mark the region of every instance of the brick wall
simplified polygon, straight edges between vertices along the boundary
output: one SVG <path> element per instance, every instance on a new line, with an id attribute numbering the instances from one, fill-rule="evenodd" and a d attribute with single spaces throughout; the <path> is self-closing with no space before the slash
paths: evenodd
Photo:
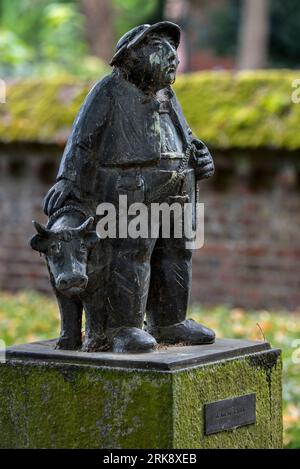
<path id="1" fill-rule="evenodd" d="M 300 214 L 299 155 L 284 155 L 266 151 L 260 153 L 232 152 L 228 154 L 215 154 L 217 174 L 212 180 L 200 183 L 200 200 L 205 203 L 205 243 L 202 249 L 194 253 L 192 301 L 207 304 L 225 303 L 248 308 L 287 308 L 292 310 L 300 306 L 300 240 L 299 236 Z M 34 231 L 30 220 L 46 221 L 41 209 L 41 201 L 48 189 L 54 181 L 62 149 L 54 146 L 5 145 L 0 147 L 0 289 L 16 290 L 27 288 L 50 292 L 47 273 L 43 260 L 27 244 Z"/>
<path id="2" fill-rule="evenodd" d="M 292 310 L 300 306 L 300 239 L 299 235 L 300 219 L 300 200 L 298 156 L 294 155 L 283 159 L 282 155 L 265 153 L 260 155 L 225 155 L 217 159 L 217 174 L 214 181 L 201 183 L 200 188 L 201 198 L 205 205 L 205 240 L 204 247 L 194 255 L 193 300 L 210 304 L 226 303 L 230 305 L 252 308 L 287 308 Z"/>
<path id="3" fill-rule="evenodd" d="M 48 221 L 41 211 L 41 202 L 49 186 L 54 181 L 59 151 L 55 148 L 33 147 L 21 146 L 2 146 L 0 150 L 0 289 L 16 290 L 26 288 L 35 289 L 45 292 L 49 291 L 47 272 L 42 258 L 30 248 L 28 243 L 34 231 L 32 224 L 33 218 L 42 222 Z"/>

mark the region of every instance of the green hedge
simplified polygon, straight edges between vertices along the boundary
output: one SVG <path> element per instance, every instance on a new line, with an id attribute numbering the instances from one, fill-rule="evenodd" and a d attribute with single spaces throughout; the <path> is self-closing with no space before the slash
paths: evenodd
<path id="1" fill-rule="evenodd" d="M 300 77 L 300 71 L 271 71 L 242 72 L 235 74 L 228 72 L 206 72 L 179 76 L 175 85 L 175 89 L 191 127 L 196 134 L 214 148 L 262 148 L 296 150 L 300 148 L 300 104 L 296 105 L 290 100 L 293 90 L 292 82 Z M 0 104 L 0 141 L 4 142 L 25 141 L 64 144 L 75 116 L 85 96 L 93 83 L 79 81 L 72 77 L 62 77 L 58 79 L 46 80 L 26 80 L 10 82 L 7 86 L 7 104 Z"/>

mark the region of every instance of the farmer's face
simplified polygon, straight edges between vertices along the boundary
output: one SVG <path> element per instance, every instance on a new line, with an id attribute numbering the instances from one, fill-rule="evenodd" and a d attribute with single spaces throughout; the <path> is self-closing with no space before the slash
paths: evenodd
<path id="1" fill-rule="evenodd" d="M 155 33 L 148 37 L 135 48 L 132 51 L 133 67 L 132 71 L 138 79 L 138 81 L 157 90 L 161 89 L 175 82 L 177 67 L 179 63 L 175 44 L 172 38 L 164 34 Z"/>

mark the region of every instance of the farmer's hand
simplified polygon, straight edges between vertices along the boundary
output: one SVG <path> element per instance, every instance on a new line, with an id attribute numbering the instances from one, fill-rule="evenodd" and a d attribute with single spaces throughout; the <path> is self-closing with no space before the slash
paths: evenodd
<path id="1" fill-rule="evenodd" d="M 214 163 L 211 155 L 208 149 L 204 143 L 201 140 L 195 139 L 192 142 L 194 149 L 194 165 L 197 179 L 203 179 L 211 177 L 214 173 Z"/>
<path id="2" fill-rule="evenodd" d="M 49 216 L 59 209 L 64 205 L 65 201 L 69 199 L 78 200 L 80 196 L 78 188 L 74 184 L 74 183 L 69 181 L 65 179 L 61 179 L 50 189 L 44 199 L 43 204 L 43 210 L 45 214 Z"/>

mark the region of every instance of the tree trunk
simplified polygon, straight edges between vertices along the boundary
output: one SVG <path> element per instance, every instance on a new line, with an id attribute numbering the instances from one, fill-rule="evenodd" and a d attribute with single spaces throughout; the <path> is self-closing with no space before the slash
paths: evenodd
<path id="1" fill-rule="evenodd" d="M 239 48 L 237 60 L 237 69 L 255 69 L 266 68 L 268 57 L 269 22 L 269 0 L 243 0 L 242 14 L 241 18 L 239 36 Z"/>
<path id="2" fill-rule="evenodd" d="M 90 48 L 91 54 L 99 57 L 108 62 L 112 58 L 114 40 L 113 21 L 113 14 L 110 0 L 80 0 L 81 9 L 86 18 L 86 35 Z"/>
<path id="3" fill-rule="evenodd" d="M 181 44 L 179 48 L 180 61 L 179 72 L 188 72 L 192 71 L 192 61 L 194 53 L 200 48 L 196 45 L 199 28 L 208 23 L 210 10 L 224 5 L 227 0 L 166 0 L 165 9 L 165 18 L 175 22 L 177 22 L 183 26 L 181 40 Z"/>

